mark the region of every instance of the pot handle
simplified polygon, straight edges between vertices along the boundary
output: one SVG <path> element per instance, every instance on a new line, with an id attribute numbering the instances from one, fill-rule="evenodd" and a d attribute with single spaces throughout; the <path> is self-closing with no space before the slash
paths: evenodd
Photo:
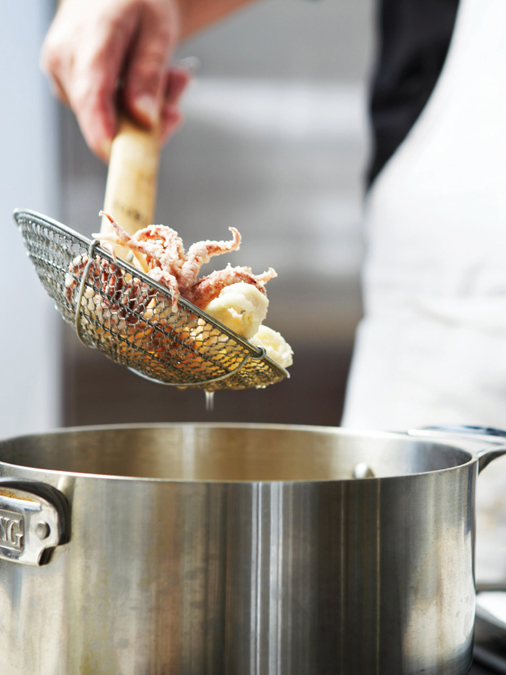
<path id="1" fill-rule="evenodd" d="M 408 431 L 408 435 L 432 435 L 472 437 L 478 436 L 492 445 L 492 447 L 484 448 L 477 451 L 478 461 L 478 471 L 480 472 L 492 461 L 497 458 L 506 454 L 506 431 L 490 427 L 485 427 L 473 425 L 442 425 L 440 426 L 430 426 L 417 429 L 412 429 Z M 500 443 L 499 439 L 503 439 L 503 444 Z"/>
<path id="2" fill-rule="evenodd" d="M 55 547 L 68 542 L 70 538 L 70 507 L 65 495 L 58 489 L 48 484 L 34 480 L 7 476 L 0 478 L 0 560 L 38 566 L 47 564 Z M 19 491 L 26 494 L 13 494 L 10 490 Z"/>

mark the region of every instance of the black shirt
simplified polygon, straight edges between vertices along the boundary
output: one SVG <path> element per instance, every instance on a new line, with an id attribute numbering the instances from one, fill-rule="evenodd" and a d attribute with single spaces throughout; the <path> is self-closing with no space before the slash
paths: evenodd
<path id="1" fill-rule="evenodd" d="M 424 107 L 434 88 L 443 66 L 453 31 L 459 0 L 380 0 L 377 18 L 379 25 L 379 44 L 378 65 L 374 75 L 370 108 L 374 143 L 373 152 L 367 178 L 369 185 L 405 138 Z"/>

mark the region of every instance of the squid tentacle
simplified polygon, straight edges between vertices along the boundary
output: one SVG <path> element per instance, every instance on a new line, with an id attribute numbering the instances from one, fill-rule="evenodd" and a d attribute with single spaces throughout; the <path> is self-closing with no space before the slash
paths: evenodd
<path id="1" fill-rule="evenodd" d="M 181 273 L 181 283 L 184 288 L 189 288 L 194 285 L 197 281 L 202 265 L 210 261 L 211 257 L 238 250 L 240 248 L 241 236 L 236 228 L 230 227 L 233 237 L 232 241 L 213 241 L 209 240 L 195 243 L 189 248 Z"/>
<path id="2" fill-rule="evenodd" d="M 150 277 L 166 286 L 172 294 L 172 308 L 175 313 L 181 296 L 203 309 L 227 286 L 241 282 L 252 284 L 265 295 L 265 283 L 276 276 L 276 272 L 271 268 L 262 274 L 254 275 L 250 267 L 233 267 L 229 265 L 223 270 L 216 271 L 198 280 L 201 266 L 209 261 L 211 257 L 240 249 L 241 236 L 235 227 L 230 227 L 233 237 L 231 241 L 217 241 L 207 240 L 193 244 L 185 255 L 183 243 L 177 232 L 169 227 L 161 225 L 151 225 L 130 236 L 108 213 L 100 212 L 112 225 L 113 233 L 104 233 L 96 236 L 101 240 L 125 246 L 133 252 L 142 253 L 146 258 L 147 272 Z"/>
<path id="3" fill-rule="evenodd" d="M 249 267 L 234 267 L 228 266 L 223 270 L 218 270 L 201 279 L 185 292 L 185 297 L 194 304 L 203 309 L 214 299 L 219 296 L 222 289 L 232 284 L 243 282 L 254 285 L 262 294 L 266 295 L 265 284 L 268 280 L 276 276 L 276 272 L 272 268 L 260 275 L 254 275 Z"/>

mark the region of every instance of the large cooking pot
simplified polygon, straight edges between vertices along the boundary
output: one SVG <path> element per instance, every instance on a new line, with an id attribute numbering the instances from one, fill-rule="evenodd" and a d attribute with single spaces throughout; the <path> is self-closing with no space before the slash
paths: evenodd
<path id="1" fill-rule="evenodd" d="M 408 434 L 351 432 L 336 428 L 239 425 L 177 424 L 160 426 L 126 426 L 77 429 L 16 438 L 0 442 L 0 672 L 10 675 L 354 675 L 466 674 L 470 666 L 475 602 L 473 570 L 475 484 L 479 470 L 506 450 L 502 439 L 480 430 L 427 431 Z"/>

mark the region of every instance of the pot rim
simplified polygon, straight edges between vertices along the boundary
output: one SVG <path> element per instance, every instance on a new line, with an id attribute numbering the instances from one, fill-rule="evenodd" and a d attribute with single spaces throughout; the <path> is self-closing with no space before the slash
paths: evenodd
<path id="1" fill-rule="evenodd" d="M 226 422 L 167 422 L 163 423 L 134 423 L 68 427 L 59 428 L 45 432 L 15 436 L 0 440 L 0 451 L 3 444 L 15 441 L 21 441 L 41 436 L 62 435 L 79 432 L 87 432 L 191 427 L 196 428 L 283 430 L 324 433 L 374 438 L 398 439 L 402 437 L 415 441 L 436 443 L 441 449 L 448 448 L 457 449 L 469 455 L 469 460 L 458 465 L 434 470 L 389 476 L 369 476 L 359 479 L 360 481 L 379 482 L 412 479 L 433 474 L 441 474 L 477 464 L 492 452 L 492 460 L 498 455 L 498 442 L 469 436 L 462 436 L 422 429 L 403 431 L 380 431 L 349 429 L 341 427 L 314 425 L 302 425 Z M 194 485 L 199 484 L 248 485 L 271 484 L 291 484 L 356 483 L 357 479 L 350 478 L 292 479 L 255 480 L 164 478 L 95 473 L 43 468 L 18 464 L 0 459 L 0 468 L 5 467 L 54 476 L 122 481 L 140 481 L 148 483 L 172 483 Z M 503 450 L 499 454 L 506 454 L 506 447 Z"/>

